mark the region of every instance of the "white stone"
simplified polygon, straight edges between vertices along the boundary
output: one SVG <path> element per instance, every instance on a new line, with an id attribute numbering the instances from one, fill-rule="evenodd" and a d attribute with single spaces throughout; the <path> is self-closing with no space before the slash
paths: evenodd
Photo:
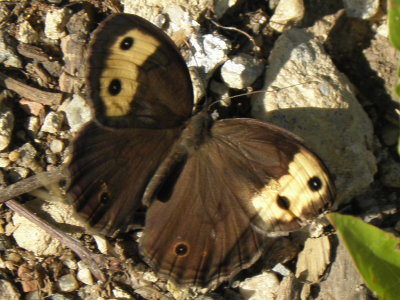
<path id="1" fill-rule="evenodd" d="M 56 9 L 47 11 L 47 12 L 45 20 L 45 30 L 44 30 L 46 37 L 51 38 L 49 39 L 57 40 L 61 38 L 66 35 L 65 28 L 66 25 L 68 21 L 71 11 L 67 8 L 63 8 L 59 9 Z"/>
<path id="2" fill-rule="evenodd" d="M 0 279 L 0 292 L 1 290 L 0 296 L 0 300 L 19 299 L 21 299 L 21 295 L 19 292 L 17 287 L 15 286 L 10 282 L 4 279 Z"/>
<path id="3" fill-rule="evenodd" d="M 332 174 L 336 175 L 337 202 L 349 201 L 353 197 L 363 192 L 372 181 L 374 175 L 377 170 L 376 160 L 372 151 L 373 135 L 373 128 L 370 120 L 355 97 L 351 84 L 345 75 L 339 72 L 316 38 L 300 29 L 293 29 L 283 33 L 277 41 L 269 57 L 269 66 L 267 67 L 263 90 L 274 90 L 275 92 L 254 95 L 252 99 L 252 113 L 256 118 L 276 124 L 293 132 L 305 140 L 305 143 L 321 157 Z"/>
<path id="4" fill-rule="evenodd" d="M 30 172 L 28 168 L 20 167 L 15 167 L 11 169 L 13 170 L 12 171 L 16 173 L 14 174 L 19 174 L 17 175 L 21 178 L 26 178 L 29 174 Z"/>
<path id="5" fill-rule="evenodd" d="M 290 275 L 291 271 L 284 265 L 280 263 L 279 263 L 275 265 L 272 270 L 273 271 L 280 274 L 281 275 L 285 277 L 286 276 Z"/>
<path id="6" fill-rule="evenodd" d="M 343 0 L 343 4 L 346 10 L 346 12 L 349 16 L 364 19 L 368 19 L 372 18 L 378 13 L 379 9 L 380 1 L 378 0 Z"/>
<path id="7" fill-rule="evenodd" d="M 116 289 L 115 287 L 112 291 L 113 296 L 119 299 L 132 299 L 132 295 L 131 295 L 127 292 L 123 290 L 122 289 L 117 287 Z"/>
<path id="8" fill-rule="evenodd" d="M 59 153 L 63 151 L 65 144 L 64 146 L 64 142 L 58 139 L 55 139 L 50 142 L 50 147 L 49 145 L 50 150 L 54 153 Z"/>
<path id="9" fill-rule="evenodd" d="M 38 117 L 34 116 L 30 116 L 27 121 L 26 128 L 31 136 L 34 137 L 38 132 L 40 128 L 40 121 Z"/>
<path id="10" fill-rule="evenodd" d="M 68 275 L 61 276 L 58 281 L 58 286 L 62 292 L 72 292 L 78 289 L 79 288 L 79 284 L 74 275 L 72 274 L 66 274 Z"/>
<path id="11" fill-rule="evenodd" d="M 76 94 L 74 94 L 71 100 L 64 105 L 59 109 L 64 111 L 65 113 L 68 124 L 73 132 L 78 131 L 85 123 L 89 121 L 93 118 L 92 111 L 86 100 L 82 97 Z"/>
<path id="12" fill-rule="evenodd" d="M 303 18 L 305 10 L 303 0 L 280 0 L 276 8 L 274 13 L 269 22 L 270 26 L 275 30 L 279 32 L 283 32 L 283 31 L 288 29 L 295 23 L 299 21 Z"/>
<path id="13" fill-rule="evenodd" d="M 9 144 L 11 140 L 11 137 L 14 126 L 14 116 L 10 108 L 9 108 L 5 105 L 1 103 L 0 104 L 0 151 L 3 150 L 8 147 Z"/>
<path id="14" fill-rule="evenodd" d="M 11 46 L 12 44 L 10 38 L 10 36 L 3 30 L 1 31 L 0 32 L 0 63 L 4 64 L 5 67 L 9 67 L 22 68 L 22 64 L 21 60 L 16 53 L 15 49 Z"/>
<path id="15" fill-rule="evenodd" d="M 77 275 L 78 280 L 88 285 L 93 285 L 94 283 L 93 277 L 91 273 L 89 268 L 87 267 L 78 270 Z"/>
<path id="16" fill-rule="evenodd" d="M 13 217 L 13 222 L 16 227 L 15 231 L 13 232 L 13 236 L 18 246 L 34 253 L 37 255 L 54 255 L 59 254 L 62 248 L 61 244 L 58 240 L 54 239 L 43 230 L 23 217 L 16 214 Z"/>
<path id="17" fill-rule="evenodd" d="M 326 270 L 327 267 L 330 262 L 330 250 L 331 250 L 329 238 L 328 236 L 324 236 L 319 238 L 311 238 L 307 239 L 305 243 L 304 248 L 299 254 L 296 266 L 296 277 L 303 281 L 313 283 L 318 282 L 319 279 Z"/>
<path id="18" fill-rule="evenodd" d="M 55 133 L 57 133 L 60 129 L 62 125 L 64 117 L 63 118 L 63 114 L 51 111 L 51 112 L 48 113 L 45 118 L 42 126 L 41 129 L 42 132 Z"/>
<path id="19" fill-rule="evenodd" d="M 17 36 L 16 36 L 19 41 L 23 43 L 32 44 L 37 42 L 39 38 L 39 36 L 35 29 L 34 29 L 28 21 L 24 21 L 18 25 L 17 32 Z"/>
<path id="20" fill-rule="evenodd" d="M 189 59 L 188 66 L 196 67 L 201 70 L 207 79 L 211 76 L 213 71 L 229 58 L 227 55 L 231 48 L 231 42 L 227 39 L 221 35 L 206 34 L 205 36 L 194 35 L 190 38 L 190 42 L 196 51 L 194 55 Z"/>
<path id="21" fill-rule="evenodd" d="M 0 157 L 0 168 L 4 168 L 9 166 L 11 162 L 8 158 L 4 157 Z"/>
<path id="22" fill-rule="evenodd" d="M 98 235 L 93 235 L 93 237 L 95 240 L 98 250 L 103 254 L 108 254 L 109 250 L 109 244 L 107 240 L 102 236 Z"/>
<path id="23" fill-rule="evenodd" d="M 37 256 L 48 255 L 59 255 L 63 248 L 61 244 L 57 239 L 53 238 L 45 231 L 25 218 L 16 214 L 15 214 L 12 219 L 14 227 L 9 229 L 6 226 L 6 230 L 12 230 L 12 234 L 18 246 L 32 252 Z M 73 225 L 75 227 L 84 227 L 83 223 L 73 217 L 73 210 L 69 204 L 63 203 L 61 199 L 54 200 L 54 197 L 51 197 L 48 192 L 42 192 L 44 198 L 46 196 L 52 200 L 49 202 L 38 199 L 31 200 L 25 204 L 29 209 L 38 213 L 45 211 L 40 216 L 45 219 L 50 217 L 51 222 L 58 222 L 57 226 L 62 228 L 63 224 Z M 38 189 L 36 195 L 40 194 Z"/>
<path id="24" fill-rule="evenodd" d="M 239 290 L 240 294 L 244 300 L 276 300 L 276 293 L 279 286 L 279 281 L 275 273 L 271 272 L 265 272 L 261 274 L 250 278 L 248 278 L 239 284 Z"/>
<path id="25" fill-rule="evenodd" d="M 221 69 L 221 76 L 225 83 L 231 88 L 239 89 L 243 89 L 252 85 L 256 79 L 260 76 L 264 69 L 264 64 L 262 60 L 253 57 L 247 54 L 240 54 L 226 61 L 223 65 Z"/>

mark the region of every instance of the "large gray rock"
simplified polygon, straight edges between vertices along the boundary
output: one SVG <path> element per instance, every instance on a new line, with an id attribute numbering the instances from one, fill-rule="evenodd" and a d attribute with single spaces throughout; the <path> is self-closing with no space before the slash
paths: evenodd
<path id="1" fill-rule="evenodd" d="M 290 130 L 304 139 L 307 145 L 313 149 L 324 161 L 336 178 L 335 182 L 338 190 L 337 203 L 347 201 L 352 197 L 362 192 L 373 180 L 373 176 L 377 170 L 376 160 L 372 152 L 373 127 L 369 118 L 355 97 L 351 84 L 345 75 L 338 71 L 316 38 L 311 34 L 299 29 L 293 29 L 282 34 L 276 43 L 270 55 L 263 89 L 271 92 L 257 94 L 252 98 L 253 106 L 252 113 L 256 118 L 270 122 Z"/>

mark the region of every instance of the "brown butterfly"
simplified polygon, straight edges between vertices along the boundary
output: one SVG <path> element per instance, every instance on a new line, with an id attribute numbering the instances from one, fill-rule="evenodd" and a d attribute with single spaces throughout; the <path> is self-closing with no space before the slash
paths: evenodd
<path id="1" fill-rule="evenodd" d="M 293 134 L 276 126 L 252 119 L 226 119 L 213 122 L 206 110 L 192 116 L 193 102 L 192 86 L 187 67 L 173 42 L 160 29 L 138 16 L 125 14 L 114 14 L 106 19 L 95 32 L 88 61 L 87 84 L 89 88 L 89 100 L 95 113 L 95 119 L 87 124 L 73 143 L 73 155 L 69 167 L 71 182 L 68 191 L 78 212 L 95 228 L 106 235 L 118 230 L 124 230 L 135 223 L 135 214 L 142 205 L 148 206 L 144 230 L 139 246 L 144 259 L 158 274 L 163 275 L 180 285 L 208 286 L 218 284 L 255 262 L 265 248 L 270 236 L 299 229 L 329 206 L 334 199 L 334 186 L 323 163 Z"/>

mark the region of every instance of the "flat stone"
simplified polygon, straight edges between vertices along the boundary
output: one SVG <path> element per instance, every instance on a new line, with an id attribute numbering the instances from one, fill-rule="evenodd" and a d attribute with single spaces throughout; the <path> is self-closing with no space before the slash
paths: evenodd
<path id="1" fill-rule="evenodd" d="M 264 70 L 264 64 L 262 60 L 253 57 L 247 54 L 240 54 L 226 61 L 223 65 L 221 69 L 221 76 L 225 83 L 231 88 L 239 89 L 243 89 L 251 86 Z"/>
<path id="2" fill-rule="evenodd" d="M 320 293 L 316 300 L 337 299 L 352 299 L 363 300 L 370 299 L 368 291 L 363 280 L 356 269 L 355 269 L 353 261 L 342 243 L 340 243 L 335 254 L 335 259 L 330 268 L 326 280 L 322 281 L 320 285 Z"/>
<path id="3" fill-rule="evenodd" d="M 329 238 L 328 236 L 324 236 L 320 238 L 311 238 L 307 239 L 305 243 L 304 248 L 299 254 L 296 266 L 296 276 L 300 281 L 305 282 L 313 283 L 318 282 L 321 276 L 326 270 L 327 267 L 330 262 L 330 252 L 331 250 Z"/>
<path id="4" fill-rule="evenodd" d="M 373 128 L 370 120 L 355 96 L 351 84 L 345 75 L 338 71 L 318 40 L 311 34 L 299 29 L 292 29 L 283 33 L 278 39 L 269 57 L 269 66 L 267 67 L 263 90 L 274 91 L 263 94 L 258 94 L 253 97 L 252 113 L 254 117 L 277 125 L 287 129 L 303 138 L 306 144 L 320 156 L 326 164 L 331 173 L 336 176 L 335 182 L 337 189 L 337 203 L 345 202 L 364 191 L 372 181 L 377 169 L 376 160 L 372 151 L 373 135 Z"/>
<path id="5" fill-rule="evenodd" d="M 302 19 L 304 15 L 305 10 L 303 0 L 280 0 L 276 8 L 274 13 L 271 18 L 269 24 L 273 29 L 279 32 L 290 29 L 294 24 Z"/>

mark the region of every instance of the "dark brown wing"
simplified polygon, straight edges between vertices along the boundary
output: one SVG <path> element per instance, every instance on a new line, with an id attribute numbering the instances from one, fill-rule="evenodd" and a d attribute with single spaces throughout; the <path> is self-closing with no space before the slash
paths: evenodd
<path id="1" fill-rule="evenodd" d="M 147 184 L 154 172 L 169 150 L 171 145 L 178 137 L 180 129 L 157 130 L 153 129 L 117 129 L 109 128 L 99 125 L 95 122 L 91 122 L 80 133 L 74 144 L 73 157 L 69 170 L 72 175 L 68 190 L 68 194 L 74 204 L 77 212 L 93 227 L 105 234 L 111 234 L 118 229 L 123 230 L 129 225 L 133 224 L 133 217 L 136 210 L 141 204 L 142 195 Z"/>
<path id="2" fill-rule="evenodd" d="M 216 122 L 211 130 L 211 137 L 189 156 L 173 188 L 170 198 L 164 202 L 155 201 L 149 209 L 146 218 L 146 225 L 140 244 L 141 251 L 145 259 L 159 274 L 164 275 L 181 285 L 212 285 L 230 277 L 253 263 L 259 256 L 266 241 L 270 242 L 267 236 L 274 232 L 286 232 L 300 228 L 306 221 L 319 215 L 323 209 L 330 204 L 334 195 L 334 189 L 325 168 L 319 159 L 301 144 L 295 136 L 279 128 L 259 121 L 247 119 L 233 119 Z"/>
<path id="3" fill-rule="evenodd" d="M 115 229 L 122 229 L 132 222 L 133 213 L 141 205 L 142 195 L 151 176 L 179 136 L 186 120 L 190 117 L 193 105 L 192 86 L 186 65 L 172 41 L 158 28 L 140 17 L 126 14 L 114 14 L 105 20 L 95 31 L 88 58 L 87 84 L 89 89 L 89 100 L 95 112 L 96 120 L 87 125 L 73 142 L 73 153 L 69 168 L 71 180 L 68 190 L 69 196 L 75 204 L 77 212 L 103 233 L 111 235 Z"/>

